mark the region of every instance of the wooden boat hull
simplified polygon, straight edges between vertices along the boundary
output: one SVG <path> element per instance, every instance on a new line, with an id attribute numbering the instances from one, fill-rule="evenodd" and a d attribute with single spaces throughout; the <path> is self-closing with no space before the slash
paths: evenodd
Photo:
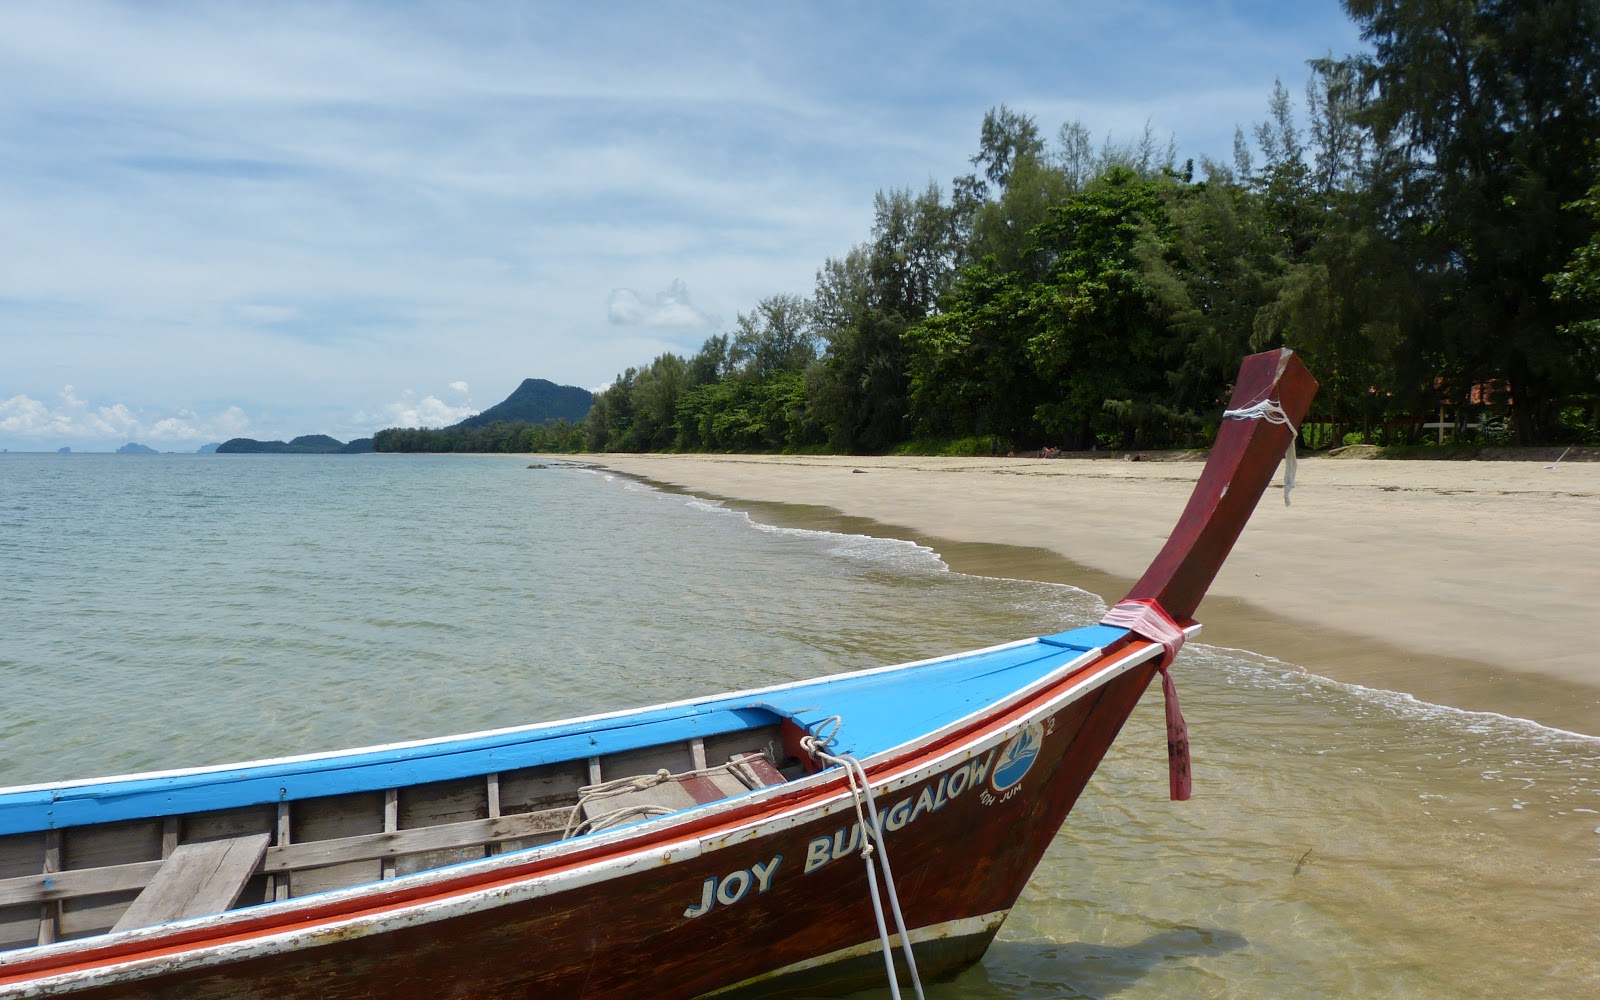
<path id="1" fill-rule="evenodd" d="M 287 923 L 266 912 L 209 930 L 193 950 L 172 936 L 151 955 L 125 947 L 17 988 L 19 996 L 211 998 L 499 998 L 636 996 L 691 997 L 709 994 L 766 997 L 842 991 L 882 982 L 883 966 L 849 793 L 836 780 L 762 806 L 734 811 L 689 836 L 645 836 L 599 860 L 553 856 L 520 863 L 476 864 L 390 898 L 368 896 L 359 907 L 337 892 L 315 907 L 298 906 Z M 1127 650 L 995 711 L 957 742 L 918 753 L 872 777 L 905 917 L 924 977 L 950 975 L 979 959 L 1154 673 L 1153 649 L 1138 642 Z M 1032 739 L 1026 758 L 1004 761 L 1009 746 Z"/>

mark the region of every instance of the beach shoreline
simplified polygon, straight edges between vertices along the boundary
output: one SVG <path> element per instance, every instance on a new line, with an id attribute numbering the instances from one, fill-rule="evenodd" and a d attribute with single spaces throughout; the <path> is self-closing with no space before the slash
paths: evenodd
<path id="1" fill-rule="evenodd" d="M 1592 599 L 1600 593 L 1600 465 L 1514 462 L 1359 461 L 1316 458 L 1302 461 L 1292 508 L 1282 505 L 1281 470 L 1199 612 L 1208 644 L 1251 650 L 1338 681 L 1407 694 L 1430 703 L 1521 718 L 1562 730 L 1600 736 L 1600 661 L 1580 624 L 1593 619 Z M 1201 469 L 1199 462 L 828 456 L 604 454 L 579 457 L 615 472 L 728 503 L 767 523 L 911 540 L 932 547 L 956 572 L 1072 584 L 1113 603 L 1160 548 Z"/>

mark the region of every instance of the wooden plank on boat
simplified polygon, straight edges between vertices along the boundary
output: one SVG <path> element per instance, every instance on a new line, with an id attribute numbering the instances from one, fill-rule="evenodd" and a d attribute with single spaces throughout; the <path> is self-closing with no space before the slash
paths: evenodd
<path id="1" fill-rule="evenodd" d="M 281 801 L 277 804 L 275 845 L 282 847 L 292 842 L 292 819 L 290 803 L 286 801 Z M 272 900 L 279 901 L 290 898 L 290 879 L 288 873 L 272 876 L 270 880 Z"/>
<path id="2" fill-rule="evenodd" d="M 755 752 L 735 755 L 727 766 L 729 771 L 751 789 L 758 789 L 784 783 L 786 780 L 764 753 Z"/>
<path id="3" fill-rule="evenodd" d="M 58 933 L 61 913 L 59 904 L 54 901 L 41 904 L 37 940 L 38 945 L 42 946 L 54 943 Z M 61 867 L 61 833 L 58 829 L 46 830 L 44 836 L 45 853 L 42 872 L 47 875 L 59 871 Z"/>
<path id="4" fill-rule="evenodd" d="M 263 833 L 228 839 L 179 845 L 162 864 L 155 877 L 112 927 L 113 931 L 149 926 L 224 911 L 233 906 L 246 884 L 259 868 L 271 837 Z"/>
<path id="5" fill-rule="evenodd" d="M 652 774 L 660 770 L 666 770 L 671 773 L 679 773 L 695 769 L 693 754 L 688 741 L 683 741 L 642 747 L 608 754 L 601 761 L 605 774 L 612 777 L 634 775 Z"/>
<path id="6" fill-rule="evenodd" d="M 294 803 L 293 838 L 296 842 L 309 843 L 359 836 L 382 834 L 383 829 L 384 793 L 377 791 L 299 800 Z M 291 880 L 291 898 L 379 881 L 382 866 L 373 860 L 349 865 L 324 867 L 314 871 L 296 871 Z"/>
<path id="7" fill-rule="evenodd" d="M 581 759 L 500 773 L 499 784 L 500 812 L 504 815 L 553 808 L 564 804 L 569 808 L 575 802 L 578 791 L 584 784 L 591 784 L 587 760 Z"/>
<path id="8" fill-rule="evenodd" d="M 399 789 L 390 789 L 385 791 L 384 820 L 384 832 L 395 832 L 399 827 Z M 392 859 L 384 859 L 381 868 L 381 879 L 390 880 L 396 876 L 396 869 Z"/>
<path id="9" fill-rule="evenodd" d="M 153 878 L 164 862 L 151 861 L 23 876 L 0 880 L 0 906 L 27 901 L 47 902 L 84 896 L 143 889 Z"/>
<path id="10" fill-rule="evenodd" d="M 45 840 L 43 832 L 30 832 L 0 837 L 0 885 L 11 878 L 35 876 L 42 871 L 45 864 Z M 43 916 L 40 906 L 32 905 L 34 898 L 30 897 L 21 903 L 13 901 L 10 905 L 0 901 L 0 951 L 36 945 L 41 932 Z"/>
<path id="11" fill-rule="evenodd" d="M 488 819 L 311 842 L 303 842 L 267 849 L 263 869 L 273 873 L 351 862 L 397 857 L 402 855 L 491 843 L 503 840 L 546 834 L 558 834 L 567 826 L 572 809 L 562 808 Z"/>

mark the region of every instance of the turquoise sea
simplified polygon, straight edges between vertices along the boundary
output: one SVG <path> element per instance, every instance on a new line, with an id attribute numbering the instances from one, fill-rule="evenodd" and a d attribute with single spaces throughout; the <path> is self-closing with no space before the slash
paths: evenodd
<path id="1" fill-rule="evenodd" d="M 675 494 L 559 460 L 471 457 L 0 455 L 0 785 L 252 758 L 437 735 L 584 714 L 949 652 L 1088 623 L 1104 612 L 1099 598 L 1069 586 L 957 575 L 931 549 L 895 539 L 764 525 L 732 506 Z M 1600 741 L 1497 716 L 1465 713 L 1318 678 L 1315 664 L 1290 664 L 1193 642 L 1175 668 L 1195 750 L 1195 800 L 1168 803 L 1160 697 L 1152 692 L 1128 726 L 982 963 L 929 997 L 1589 997 L 1600 993 Z"/>

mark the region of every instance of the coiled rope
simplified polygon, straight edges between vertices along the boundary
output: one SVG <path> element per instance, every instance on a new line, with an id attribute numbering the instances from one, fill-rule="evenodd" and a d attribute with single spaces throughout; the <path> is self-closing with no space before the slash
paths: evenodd
<path id="1" fill-rule="evenodd" d="M 635 818 L 643 819 L 675 812 L 674 808 L 649 804 L 628 805 L 582 820 L 584 807 L 605 799 L 645 789 L 684 777 L 708 774 L 719 769 L 707 768 L 674 774 L 665 769 L 658 770 L 655 774 L 626 777 L 581 787 L 577 804 L 573 807 L 562 833 L 561 839 L 606 829 Z"/>
<path id="2" fill-rule="evenodd" d="M 1287 507 L 1290 502 L 1290 494 L 1294 486 L 1296 470 L 1298 428 L 1294 426 L 1286 412 L 1278 402 L 1268 399 L 1237 409 L 1224 410 L 1223 415 L 1224 419 L 1264 419 L 1270 423 L 1289 427 L 1292 437 L 1285 458 L 1284 502 Z"/>
<path id="3" fill-rule="evenodd" d="M 915 995 L 918 1000 L 925 1000 L 909 936 L 895 888 L 884 839 L 869 779 L 862 765 L 853 755 L 829 753 L 843 719 L 839 716 L 830 716 L 815 727 L 813 733 L 801 738 L 802 748 L 819 762 L 843 766 L 850 790 L 859 828 L 863 831 L 861 856 L 864 862 L 891 995 L 897 1000 L 901 997 L 876 871 L 875 856 L 881 859 L 884 885 Z"/>

